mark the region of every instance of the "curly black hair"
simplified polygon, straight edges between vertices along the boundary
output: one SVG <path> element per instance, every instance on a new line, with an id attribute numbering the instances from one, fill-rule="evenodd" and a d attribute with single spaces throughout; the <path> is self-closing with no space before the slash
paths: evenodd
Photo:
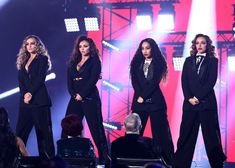
<path id="1" fill-rule="evenodd" d="M 145 42 L 149 43 L 151 48 L 151 52 L 152 58 L 154 62 L 156 65 L 156 67 L 158 70 L 156 75 L 160 76 L 160 79 L 166 79 L 166 78 L 168 71 L 167 65 L 166 61 L 161 52 L 155 40 L 151 38 L 146 38 L 141 41 L 135 54 L 131 62 L 130 67 L 130 75 L 132 76 L 134 73 L 134 69 L 136 69 L 144 60 L 145 59 L 142 53 L 142 44 Z"/>

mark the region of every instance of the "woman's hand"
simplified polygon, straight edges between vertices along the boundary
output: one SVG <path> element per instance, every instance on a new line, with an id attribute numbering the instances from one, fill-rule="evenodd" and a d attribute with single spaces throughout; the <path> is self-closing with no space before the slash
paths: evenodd
<path id="1" fill-rule="evenodd" d="M 138 103 L 142 104 L 144 101 L 144 99 L 143 98 L 139 96 L 137 100 Z"/>
<path id="2" fill-rule="evenodd" d="M 26 92 L 28 93 L 25 93 L 24 98 L 24 103 L 29 104 L 29 102 L 32 98 L 32 94 L 30 92 Z"/>
<path id="3" fill-rule="evenodd" d="M 82 101 L 82 97 L 78 94 L 77 93 L 75 99 L 78 101 Z"/>
<path id="4" fill-rule="evenodd" d="M 194 97 L 192 98 L 191 98 L 188 100 L 190 104 L 194 106 L 195 105 L 199 104 L 199 100 L 195 97 Z"/>

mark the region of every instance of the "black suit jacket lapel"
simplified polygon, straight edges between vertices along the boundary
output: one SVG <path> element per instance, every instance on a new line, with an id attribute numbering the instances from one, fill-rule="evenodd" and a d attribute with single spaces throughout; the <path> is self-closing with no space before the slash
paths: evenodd
<path id="1" fill-rule="evenodd" d="M 149 80 L 153 79 L 154 69 L 153 61 L 151 61 L 151 62 L 148 69 L 147 80 Z"/>
<path id="2" fill-rule="evenodd" d="M 139 76 L 141 80 L 141 81 L 145 80 L 144 71 L 143 70 L 144 62 L 142 62 L 139 67 Z"/>
<path id="3" fill-rule="evenodd" d="M 205 56 L 201 65 L 200 70 L 198 75 L 200 79 L 201 77 L 202 79 L 203 74 L 205 74 L 207 67 L 209 56 L 207 56 L 209 55 Z"/>

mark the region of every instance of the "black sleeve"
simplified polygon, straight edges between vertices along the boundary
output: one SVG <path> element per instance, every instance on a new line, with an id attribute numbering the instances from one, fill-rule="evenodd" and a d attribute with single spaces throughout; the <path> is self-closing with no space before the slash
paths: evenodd
<path id="1" fill-rule="evenodd" d="M 145 86 L 140 94 L 140 95 L 144 100 L 150 96 L 151 96 L 152 93 L 159 87 L 159 83 L 155 80 L 155 77 L 154 79 L 149 81 L 144 81 L 147 83 L 143 86 Z"/>
<path id="2" fill-rule="evenodd" d="M 20 92 L 22 95 L 23 97 L 24 95 L 24 94 L 28 92 L 28 89 L 26 85 L 25 86 L 25 82 L 22 70 L 20 69 L 18 72 L 18 78 L 19 84 Z"/>
<path id="3" fill-rule="evenodd" d="M 193 97 L 194 97 L 191 92 L 189 88 L 189 84 L 188 81 L 189 83 L 188 74 L 187 76 L 188 72 L 187 73 L 188 69 L 188 66 L 187 68 L 189 61 L 188 63 L 188 59 L 187 57 L 184 63 L 181 77 L 181 83 L 184 96 L 185 101 L 186 100 L 188 100 Z"/>
<path id="4" fill-rule="evenodd" d="M 134 90 L 136 94 L 140 96 L 141 91 L 141 87 L 139 83 L 138 74 L 136 73 L 138 73 L 136 68 L 132 67 L 130 67 L 134 70 L 130 70 L 134 73 L 131 74 L 131 82 Z"/>
<path id="5" fill-rule="evenodd" d="M 93 60 L 91 61 L 93 61 L 90 73 L 90 75 L 89 79 L 88 79 L 86 84 L 83 89 L 79 92 L 79 94 L 82 98 L 87 96 L 96 85 L 96 84 L 100 77 L 101 71 L 101 63 L 99 59 L 100 58 L 93 58 Z"/>
<path id="6" fill-rule="evenodd" d="M 67 70 L 67 85 L 69 93 L 71 96 L 72 97 L 76 97 L 76 93 L 74 89 L 73 88 L 73 78 L 71 76 L 72 66 L 70 66 Z"/>
<path id="7" fill-rule="evenodd" d="M 48 66 L 48 58 L 45 56 L 41 56 L 37 59 L 39 59 L 39 67 L 38 71 L 37 78 L 35 78 L 35 79 L 31 81 L 31 85 L 29 89 L 29 91 L 32 95 L 45 83 L 45 79 L 47 74 Z"/>
<path id="8" fill-rule="evenodd" d="M 117 162 L 116 164 L 117 160 L 117 156 L 116 151 L 117 151 L 115 143 L 115 140 L 112 144 L 111 142 L 111 155 L 112 165 L 115 166 L 116 166 Z"/>
<path id="9" fill-rule="evenodd" d="M 205 98 L 208 94 L 208 93 L 212 91 L 216 83 L 218 71 L 218 59 L 216 58 L 210 58 L 211 63 L 210 61 L 209 72 L 208 79 L 206 80 L 206 84 L 205 82 L 201 87 L 200 85 L 200 89 L 195 93 L 195 97 L 200 101 L 200 100 Z"/>

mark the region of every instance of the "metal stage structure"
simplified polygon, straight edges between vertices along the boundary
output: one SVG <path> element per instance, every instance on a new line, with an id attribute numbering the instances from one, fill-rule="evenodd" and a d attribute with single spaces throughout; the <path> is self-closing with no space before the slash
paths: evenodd
<path id="1" fill-rule="evenodd" d="M 118 0 L 110 2 L 103 0 L 94 0 L 89 4 L 100 8 L 101 12 L 101 21 L 102 37 L 102 41 L 110 42 L 111 44 L 120 43 L 126 43 L 128 41 L 129 44 L 136 47 L 139 41 L 137 38 L 138 35 L 134 32 L 132 24 L 133 24 L 133 11 L 140 7 L 144 5 L 156 5 L 169 4 L 173 5 L 181 2 L 178 0 L 151 0 L 153 1 L 137 0 L 130 1 L 126 0 Z M 218 83 L 217 83 L 219 92 L 218 97 L 218 106 L 220 118 L 221 134 L 224 141 L 225 152 L 227 153 L 227 131 L 228 96 L 228 70 L 227 66 L 224 66 L 223 63 L 227 63 L 227 57 L 230 50 L 235 45 L 234 35 L 232 30 L 226 30 L 222 31 L 217 31 L 217 48 L 218 56 L 220 61 L 219 68 Z M 161 43 L 161 47 L 167 48 L 169 46 L 177 47 L 182 49 L 183 51 L 186 40 L 186 36 L 187 32 L 172 32 L 167 34 L 163 41 Z M 127 89 L 127 97 L 125 98 L 121 97 L 118 99 L 126 104 L 126 108 L 118 111 L 112 112 L 112 120 L 118 120 L 119 117 L 124 116 L 130 112 L 130 106 L 131 102 L 130 91 L 131 85 L 129 80 L 128 84 L 123 89 Z M 110 57 L 108 64 L 108 74 L 107 80 L 112 84 L 111 77 L 111 69 L 110 64 L 112 60 L 111 57 L 114 51 L 106 46 L 102 45 L 102 57 Z M 111 112 L 111 96 L 115 96 L 118 97 L 118 94 L 114 93 L 111 88 L 107 89 L 103 89 L 103 86 L 101 89 L 101 96 L 105 91 L 108 96 L 108 121 L 106 122 L 111 122 L 110 118 Z M 116 34 L 122 34 L 123 29 L 129 30 L 130 34 L 129 39 L 118 39 Z M 113 21 L 112 21 L 114 17 L 120 19 L 122 24 L 117 29 L 114 25 Z M 110 143 L 110 136 L 118 137 L 120 136 L 116 131 L 110 130 L 108 133 L 108 140 Z M 131 56 L 131 50 L 129 46 L 122 49 L 125 50 L 129 53 L 126 57 L 130 64 Z M 128 14 L 124 15 L 119 10 L 125 11 Z"/>

